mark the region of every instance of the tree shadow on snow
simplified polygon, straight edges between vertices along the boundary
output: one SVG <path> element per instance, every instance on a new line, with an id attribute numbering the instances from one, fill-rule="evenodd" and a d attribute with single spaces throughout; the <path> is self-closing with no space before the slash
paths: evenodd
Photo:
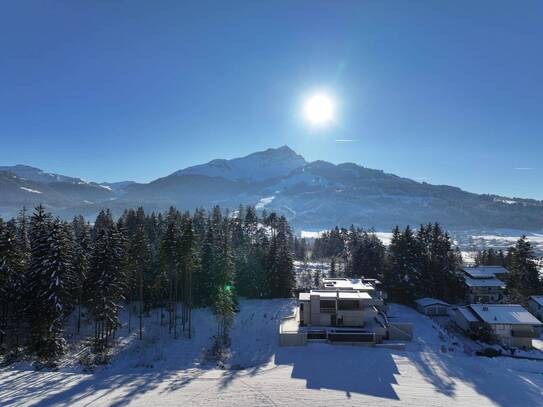
<path id="1" fill-rule="evenodd" d="M 459 383 L 472 387 L 475 391 L 498 405 L 505 407 L 514 406 L 529 406 L 542 405 L 541 398 L 543 394 L 543 362 L 496 358 L 492 359 L 476 356 L 469 356 L 457 347 L 453 347 L 454 351 L 441 352 L 441 348 L 448 348 L 447 343 L 440 341 L 432 320 L 422 316 L 412 309 L 398 305 L 394 305 L 394 309 L 401 311 L 404 319 L 414 322 L 414 339 L 408 346 L 408 351 L 390 351 L 396 359 L 407 358 L 416 368 L 426 381 L 432 385 L 437 392 L 449 397 L 454 402 L 457 395 Z"/>
<path id="2" fill-rule="evenodd" d="M 444 354 L 437 351 L 432 353 L 428 352 L 406 352 L 401 355 L 407 357 L 416 367 L 419 372 L 439 392 L 454 399 L 456 395 L 457 386 L 456 381 L 461 382 L 471 387 L 478 393 L 486 397 L 497 405 L 505 407 L 518 406 L 534 406 L 542 404 L 543 388 L 543 363 L 534 361 L 512 360 L 505 358 L 498 358 L 492 359 L 474 356 L 468 357 L 460 353 L 450 353 Z"/>

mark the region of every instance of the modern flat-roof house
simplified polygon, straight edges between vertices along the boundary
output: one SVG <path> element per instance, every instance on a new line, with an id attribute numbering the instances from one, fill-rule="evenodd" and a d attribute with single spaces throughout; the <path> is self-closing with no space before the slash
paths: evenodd
<path id="1" fill-rule="evenodd" d="M 371 345 L 381 342 L 385 338 L 392 338 L 408 340 L 411 335 L 411 326 L 407 324 L 389 324 L 385 312 L 385 306 L 380 292 L 373 283 L 359 279 L 335 278 L 324 278 L 322 282 L 322 288 L 299 294 L 299 306 L 294 315 L 284 319 L 280 329 L 281 345 L 304 345 L 308 339 L 325 340 L 336 342 L 348 342 Z"/>
<path id="2" fill-rule="evenodd" d="M 514 304 L 473 304 L 466 306 L 457 308 L 452 314 L 452 319 L 460 328 L 466 332 L 473 331 L 485 324 L 489 326 L 500 344 L 507 346 L 530 348 L 532 347 L 532 339 L 539 337 L 543 324 L 522 306 Z"/>
<path id="3" fill-rule="evenodd" d="M 538 295 L 540 296 L 531 296 L 528 300 L 528 310 L 537 318 L 541 321 L 543 321 L 543 295 Z"/>
<path id="4" fill-rule="evenodd" d="M 507 269 L 500 266 L 477 266 L 475 267 L 465 267 L 460 270 L 460 274 L 464 278 L 464 282 L 467 288 L 466 303 L 499 303 L 504 299 L 505 289 L 505 283 L 499 279 L 508 273 Z"/>
<path id="5" fill-rule="evenodd" d="M 431 316 L 437 316 L 448 315 L 448 311 L 451 305 L 447 303 L 438 299 L 426 297 L 415 300 L 415 303 L 418 311 L 426 315 Z"/>
<path id="6" fill-rule="evenodd" d="M 364 326 L 366 321 L 373 320 L 384 306 L 380 293 L 373 284 L 366 283 L 361 279 L 335 278 L 323 278 L 322 283 L 323 289 L 312 290 L 308 293 L 299 293 L 300 311 L 300 324 L 305 325 L 336 326 L 344 326 L 359 327 Z"/>

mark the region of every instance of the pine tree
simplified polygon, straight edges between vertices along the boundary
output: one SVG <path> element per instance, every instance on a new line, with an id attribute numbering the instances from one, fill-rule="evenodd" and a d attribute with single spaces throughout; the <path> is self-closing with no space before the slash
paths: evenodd
<path id="1" fill-rule="evenodd" d="M 47 214 L 42 206 L 38 206 L 31 219 L 31 230 L 30 234 L 31 250 L 31 258 L 29 276 L 31 328 L 31 347 L 38 357 L 42 359 L 53 360 L 59 357 L 64 349 L 64 339 L 62 335 L 65 321 L 72 307 L 72 300 L 70 294 L 73 283 L 73 243 L 67 225 L 58 220 L 54 220 Z"/>
<path id="2" fill-rule="evenodd" d="M 134 289 L 133 283 L 136 283 L 137 287 L 139 330 L 139 338 L 143 339 L 143 318 L 145 302 L 145 289 L 147 286 L 146 278 L 151 267 L 151 252 L 149 240 L 143 219 L 139 219 L 132 236 L 129 240 L 128 247 L 129 245 L 128 253 L 129 263 L 128 267 L 132 276 L 128 289 L 129 295 L 133 298 L 131 293 Z M 130 302 L 128 307 L 131 307 Z"/>
<path id="3" fill-rule="evenodd" d="M 465 289 L 462 280 L 456 272 L 460 261 L 453 251 L 450 236 L 443 232 L 439 224 L 430 225 L 421 225 L 417 235 L 417 239 L 422 249 L 422 257 L 420 278 L 418 290 L 422 295 L 441 299 L 450 302 L 456 302 L 464 297 Z"/>
<path id="4" fill-rule="evenodd" d="M 77 310 L 76 332 L 80 334 L 82 311 L 81 309 L 85 298 L 84 294 L 87 287 L 87 279 L 90 263 L 90 259 L 92 252 L 92 246 L 90 228 L 82 216 L 77 216 L 72 223 L 72 228 L 74 236 L 74 251 L 73 255 L 74 277 L 74 297 Z"/>
<path id="5" fill-rule="evenodd" d="M 126 287 L 126 278 L 124 258 L 125 245 L 121 234 L 112 220 L 107 219 L 105 223 L 107 226 L 101 227 L 96 237 L 89 273 L 89 310 L 95 322 L 95 329 L 94 342 L 96 351 L 101 352 L 107 350 L 111 340 L 120 324 L 118 315 L 121 303 L 124 299 L 124 294 Z M 109 219 L 112 215 L 106 215 Z"/>
<path id="6" fill-rule="evenodd" d="M 202 247 L 200 267 L 197 276 L 197 297 L 199 305 L 207 306 L 213 304 L 213 296 L 216 288 L 214 275 L 216 258 L 215 235 L 211 223 L 208 223 L 206 235 Z"/>
<path id="7" fill-rule="evenodd" d="M 214 294 L 213 310 L 217 320 L 217 328 L 216 345 L 220 348 L 229 344 L 229 340 L 228 331 L 231 325 L 234 314 L 234 300 L 231 287 L 229 286 L 222 287 L 219 287 Z"/>
<path id="8" fill-rule="evenodd" d="M 167 228 L 161 243 L 160 252 L 160 264 L 162 272 L 163 280 L 167 282 L 168 301 L 169 321 L 168 323 L 170 335 L 176 336 L 176 329 L 175 325 L 176 321 L 177 293 L 177 285 L 179 268 L 178 251 L 179 231 L 175 219 L 169 216 Z"/>
<path id="9" fill-rule="evenodd" d="M 17 358 L 19 354 L 19 347 L 25 334 L 26 320 L 27 269 L 30 256 L 30 247 L 28 239 L 27 228 L 28 223 L 25 216 L 24 223 L 24 231 L 20 231 L 21 219 L 21 214 L 16 221 L 12 220 L 4 224 L 0 217 L 0 348 L 9 352 L 9 356 Z"/>
<path id="10" fill-rule="evenodd" d="M 24 262 L 19 253 L 16 237 L 16 231 L 11 228 L 0 219 L 0 352 L 4 349 L 10 348 L 13 343 L 15 344 L 15 351 L 17 351 L 18 339 L 18 335 L 14 319 L 18 317 L 21 312 L 21 290 L 23 285 L 21 280 L 24 272 Z"/>
<path id="11" fill-rule="evenodd" d="M 522 236 L 517 242 L 513 250 L 511 250 L 510 271 L 507 281 L 507 285 L 509 296 L 511 300 L 522 304 L 526 304 L 529 296 L 540 293 L 541 291 L 541 283 L 533 249 L 531 243 L 527 240 L 526 236 Z"/>
<path id="12" fill-rule="evenodd" d="M 295 281 L 292 258 L 292 254 L 290 250 L 289 237 L 290 232 L 285 217 L 275 218 L 273 212 L 269 217 L 274 220 L 276 232 L 271 238 L 267 261 L 265 276 L 265 292 L 267 297 L 274 298 L 286 298 L 291 296 Z"/>
<path id="13" fill-rule="evenodd" d="M 192 314 L 193 274 L 194 262 L 194 235 L 192 227 L 192 221 L 188 215 L 183 225 L 183 227 L 179 247 L 179 255 L 182 280 L 182 299 L 183 303 L 182 316 L 182 327 L 184 333 L 187 329 L 189 339 L 191 336 Z"/>

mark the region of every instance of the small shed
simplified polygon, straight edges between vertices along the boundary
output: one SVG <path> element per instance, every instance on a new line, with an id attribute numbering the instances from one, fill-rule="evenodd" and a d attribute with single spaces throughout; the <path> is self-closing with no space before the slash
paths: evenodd
<path id="1" fill-rule="evenodd" d="M 426 297 L 415 300 L 416 307 L 418 311 L 426 315 L 431 316 L 437 316 L 448 315 L 448 311 L 451 305 L 447 303 L 438 299 Z"/>

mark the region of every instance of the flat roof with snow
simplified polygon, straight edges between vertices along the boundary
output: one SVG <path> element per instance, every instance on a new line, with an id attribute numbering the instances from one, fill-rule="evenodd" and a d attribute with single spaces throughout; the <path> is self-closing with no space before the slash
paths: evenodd
<path id="1" fill-rule="evenodd" d="M 432 305 L 437 305 L 450 306 L 449 304 L 441 300 L 433 298 L 428 297 L 422 298 L 415 300 L 416 304 L 421 306 L 424 307 Z"/>
<path id="2" fill-rule="evenodd" d="M 467 321 L 471 323 L 475 322 L 479 322 L 479 320 L 476 315 L 472 310 L 467 307 L 460 307 L 456 309 Z"/>
<path id="3" fill-rule="evenodd" d="M 529 325 L 543 326 L 543 324 L 522 306 L 514 304 L 471 304 L 470 307 L 476 315 L 485 322 L 489 324 Z"/>
<path id="4" fill-rule="evenodd" d="M 337 289 L 342 290 L 349 290 L 370 291 L 375 289 L 373 285 L 369 284 L 365 284 L 361 279 L 335 278 L 323 278 L 323 283 L 324 289 L 333 290 Z"/>
<path id="5" fill-rule="evenodd" d="M 479 278 L 475 279 L 475 278 L 466 277 L 464 278 L 465 284 L 469 287 L 482 287 L 505 288 L 505 283 L 502 281 L 495 278 L 483 278 L 485 279 Z"/>
<path id="6" fill-rule="evenodd" d="M 299 293 L 299 301 L 309 301 L 311 295 L 318 295 L 322 298 L 327 299 L 336 299 L 339 294 L 339 299 L 352 300 L 371 300 L 372 298 L 368 293 L 355 291 L 337 291 L 315 290 L 311 290 L 311 293 Z"/>
<path id="7" fill-rule="evenodd" d="M 491 278 L 497 275 L 502 274 L 507 274 L 508 270 L 503 267 L 499 266 L 477 266 L 473 267 L 465 267 L 461 270 L 468 275 L 473 278 Z"/>

